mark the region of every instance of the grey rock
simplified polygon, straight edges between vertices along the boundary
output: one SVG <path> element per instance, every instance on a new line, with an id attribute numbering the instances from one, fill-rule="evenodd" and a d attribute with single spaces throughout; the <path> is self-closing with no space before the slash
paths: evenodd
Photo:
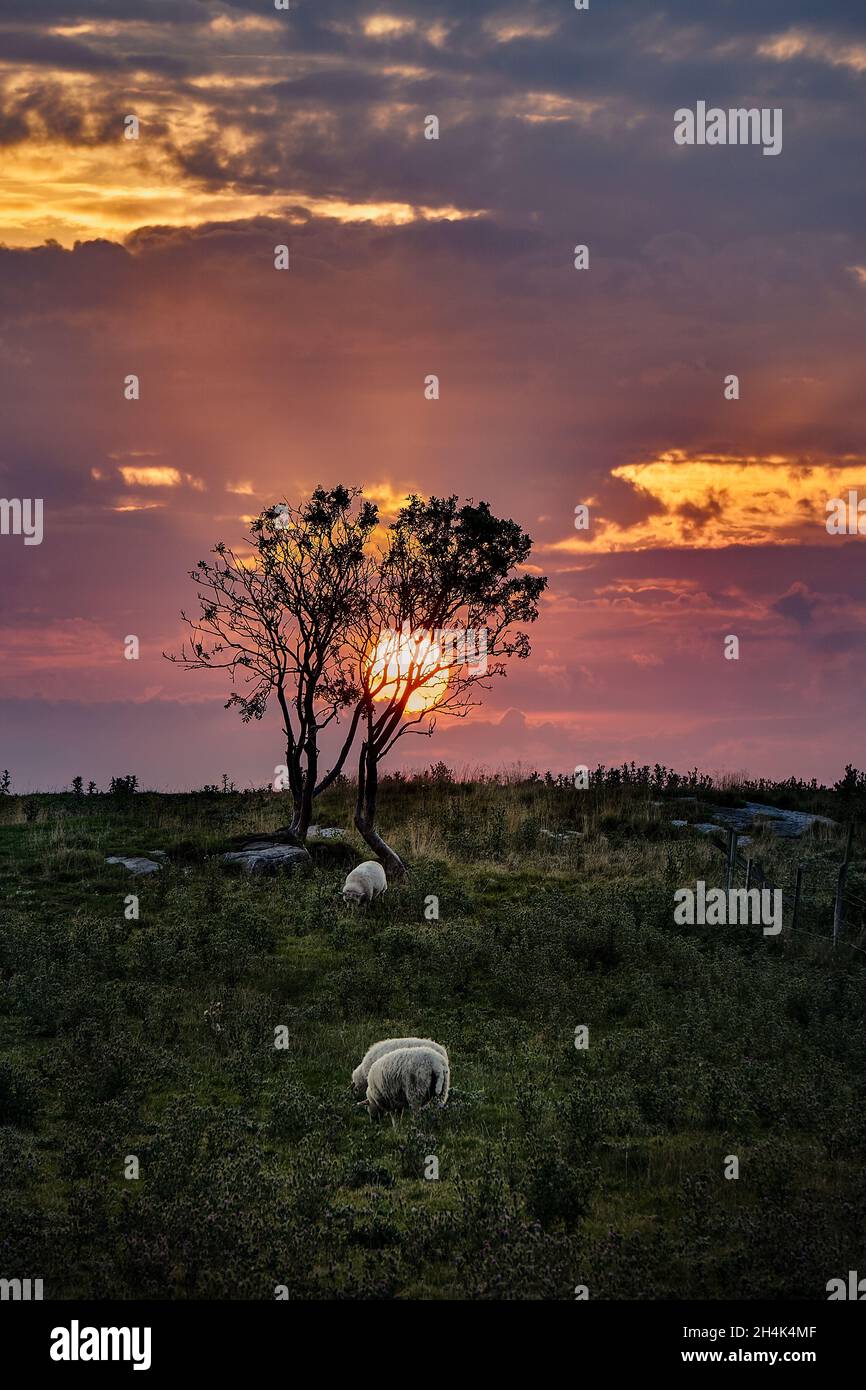
<path id="1" fill-rule="evenodd" d="M 272 832 L 260 832 L 253 835 L 247 833 L 231 837 L 227 843 L 230 847 L 229 852 L 244 852 L 254 849 L 263 849 L 273 847 L 300 847 L 297 838 L 293 836 L 287 826 Z"/>
<path id="2" fill-rule="evenodd" d="M 741 807 L 708 806 L 708 810 L 715 819 L 711 822 L 691 823 L 691 828 L 706 834 L 721 833 L 734 829 L 741 837 L 746 831 L 760 829 L 763 824 L 776 838 L 797 839 L 815 824 L 835 825 L 835 822 L 826 817 L 809 813 L 782 809 L 760 803 L 747 802 Z M 672 820 L 671 826 L 684 828 L 687 823 L 681 820 Z M 749 843 L 744 839 L 740 838 L 739 844 Z"/>
<path id="3" fill-rule="evenodd" d="M 121 865 L 135 875 L 140 876 L 149 875 L 160 871 L 162 866 L 154 859 L 141 856 L 112 856 L 106 858 L 106 863 L 114 865 Z"/>
<path id="4" fill-rule="evenodd" d="M 258 847 L 254 841 L 240 851 L 225 853 L 221 856 L 223 864 L 228 867 L 238 869 L 246 873 L 263 875 L 281 872 L 306 872 L 311 868 L 312 862 L 306 850 L 297 846 L 265 844 Z"/>
<path id="5" fill-rule="evenodd" d="M 746 802 L 744 806 L 735 808 L 721 807 L 712 807 L 711 811 L 715 818 L 726 827 L 741 832 L 757 828 L 758 824 L 763 821 L 772 834 L 779 838 L 788 839 L 798 838 L 816 824 L 835 825 L 834 821 L 826 817 L 798 811 L 782 809 L 761 803 Z"/>

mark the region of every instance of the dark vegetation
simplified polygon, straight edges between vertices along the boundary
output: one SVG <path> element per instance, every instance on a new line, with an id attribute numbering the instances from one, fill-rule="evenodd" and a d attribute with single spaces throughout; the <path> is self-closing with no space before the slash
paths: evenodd
<path id="1" fill-rule="evenodd" d="M 43 1278 L 46 1297 L 271 1298 L 279 1285 L 293 1298 L 571 1299 L 579 1283 L 595 1298 L 824 1297 L 827 1280 L 862 1266 L 866 1218 L 861 1182 L 866 1149 L 866 1036 L 862 934 L 830 950 L 825 901 L 810 897 L 802 933 L 765 939 L 757 928 L 674 927 L 673 890 L 701 878 L 720 884 L 724 860 L 705 838 L 669 827 L 670 816 L 700 820 L 702 804 L 667 803 L 710 789 L 664 778 L 599 775 L 588 792 L 541 779 L 460 783 L 441 764 L 423 777 L 382 780 L 382 827 L 413 871 L 368 912 L 347 910 L 338 894 L 348 863 L 366 856 L 360 842 L 314 846 L 315 872 L 303 879 L 244 880 L 224 875 L 214 854 L 231 836 L 276 827 L 286 818 L 278 795 L 230 790 L 171 796 L 139 792 L 122 776 L 109 794 L 0 797 L 0 1276 Z M 349 1071 L 376 1037 L 419 1032 L 447 1043 L 454 1065 L 450 1105 L 392 1125 L 371 1125 L 348 1093 Z M 747 795 L 847 819 L 865 792 L 856 774 L 829 791 L 801 783 L 712 788 L 711 801 Z M 793 854 L 838 863 L 843 831 L 819 827 L 798 846 L 759 838 L 767 872 L 785 883 Z M 319 823 L 351 826 L 355 789 L 339 781 L 319 801 Z M 162 873 L 140 880 L 104 863 L 106 854 L 168 852 Z M 862 894 L 863 844 L 856 838 L 850 885 Z M 723 1178 L 729 1154 L 740 1156 L 740 1179 Z M 589 1026 L 589 1050 L 574 1048 L 576 1026 Z M 140 1160 L 139 1180 L 124 1179 L 128 1155 Z M 126 919 L 128 894 L 140 897 L 139 920 Z M 439 1157 L 439 1181 L 423 1178 L 431 1154 Z M 273 1047 L 279 1025 L 288 1029 L 288 1049 Z M 430 894 L 438 898 L 439 920 L 425 917 Z"/>

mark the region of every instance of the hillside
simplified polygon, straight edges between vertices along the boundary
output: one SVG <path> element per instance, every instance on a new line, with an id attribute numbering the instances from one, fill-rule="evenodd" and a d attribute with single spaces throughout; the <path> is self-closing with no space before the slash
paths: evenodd
<path id="1" fill-rule="evenodd" d="M 809 861 L 800 931 L 769 938 L 753 927 L 675 927 L 673 891 L 700 878 L 720 885 L 725 861 L 709 839 L 669 821 L 700 821 L 703 811 L 647 789 L 452 783 L 443 776 L 383 784 L 382 824 L 414 871 L 367 911 L 344 907 L 339 891 L 348 866 L 367 856 L 356 836 L 314 847 L 315 870 L 305 878 L 232 878 L 215 855 L 234 835 L 273 828 L 284 819 L 278 798 L 264 793 L 0 797 L 0 1166 L 0 1265 L 5 1276 L 42 1276 L 48 1297 L 272 1298 L 278 1285 L 293 1299 L 358 1298 L 572 1299 L 579 1284 L 594 1298 L 823 1297 L 827 1280 L 861 1264 L 866 1222 L 861 1183 L 866 1147 L 866 1038 L 863 933 L 850 927 L 834 952 L 827 933 L 842 830 L 820 824 L 795 843 L 758 831 L 753 845 L 771 879 L 788 887 L 797 858 Z M 352 1068 L 375 1038 L 415 1033 L 444 1041 L 452 1057 L 452 1096 L 447 1108 L 376 1126 L 354 1103 L 347 1086 Z M 166 852 L 161 872 L 142 879 L 105 863 L 106 855 Z M 351 788 L 338 786 L 323 802 L 319 823 L 348 827 Z M 797 802 L 843 823 L 846 808 L 835 793 Z M 865 896 L 856 838 L 849 889 Z M 739 1157 L 740 1178 L 724 1179 L 726 1156 Z M 124 916 L 128 894 L 140 897 L 139 920 Z M 439 1158 L 439 1180 L 424 1179 L 428 1156 Z M 574 1046 L 578 1026 L 589 1027 L 589 1048 Z M 139 1159 L 139 1179 L 124 1178 L 130 1155 Z M 280 1025 L 288 1030 L 288 1048 L 273 1046 Z"/>

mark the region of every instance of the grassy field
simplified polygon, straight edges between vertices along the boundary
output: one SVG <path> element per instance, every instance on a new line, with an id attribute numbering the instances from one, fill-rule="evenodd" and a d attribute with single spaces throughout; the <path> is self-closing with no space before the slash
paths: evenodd
<path id="1" fill-rule="evenodd" d="M 569 786 L 464 784 L 433 778 L 384 783 L 382 826 L 414 872 L 368 911 L 347 909 L 338 894 L 348 866 L 368 856 L 355 836 L 317 848 L 308 878 L 231 878 L 215 856 L 232 835 L 276 827 L 286 818 L 280 799 L 267 793 L 0 797 L 0 1276 L 43 1278 L 46 1298 L 273 1298 L 279 1285 L 294 1299 L 357 1298 L 571 1299 L 582 1284 L 593 1298 L 824 1297 L 827 1280 L 862 1267 L 866 1221 L 861 1182 L 866 1151 L 866 1043 L 863 936 L 831 952 L 824 887 L 806 898 L 802 932 L 770 939 L 753 927 L 675 927 L 672 893 L 700 878 L 719 885 L 724 860 L 705 838 L 669 828 L 670 815 L 699 821 L 700 802 L 671 806 L 644 787 L 579 792 Z M 373 1040 L 415 1032 L 445 1042 L 452 1057 L 451 1103 L 392 1124 L 371 1124 L 347 1090 L 350 1071 Z M 786 884 L 798 853 L 831 878 L 840 836 L 824 828 L 800 846 L 758 840 L 766 872 Z M 106 854 L 168 851 L 165 870 L 146 880 L 105 864 Z M 318 811 L 320 824 L 350 826 L 350 787 L 335 788 Z M 801 794 L 788 800 L 843 818 L 834 794 Z M 127 894 L 140 895 L 139 920 L 124 917 Z M 726 1155 L 739 1157 L 739 1179 L 724 1178 Z M 589 1049 L 575 1048 L 577 1026 L 589 1027 Z M 439 920 L 424 917 L 429 895 L 438 897 Z M 288 1029 L 288 1049 L 273 1046 L 280 1025 Z M 423 1176 L 436 1155 L 439 1180 Z M 866 897 L 857 869 L 850 885 Z M 138 1179 L 123 1176 L 137 1157 Z"/>

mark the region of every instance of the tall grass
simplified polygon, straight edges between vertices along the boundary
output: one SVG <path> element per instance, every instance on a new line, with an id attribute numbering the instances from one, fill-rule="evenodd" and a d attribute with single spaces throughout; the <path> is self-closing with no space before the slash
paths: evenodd
<path id="1" fill-rule="evenodd" d="M 579 1281 L 596 1297 L 823 1297 L 826 1280 L 858 1265 L 866 1229 L 860 1186 L 866 1150 L 866 1022 L 862 1005 L 865 958 L 806 933 L 771 940 L 755 930 L 675 927 L 671 894 L 699 877 L 720 884 L 724 859 L 706 837 L 670 828 L 669 793 L 623 783 L 579 791 L 565 781 L 450 778 L 386 779 L 381 828 L 412 864 L 412 876 L 365 912 L 342 904 L 343 855 L 324 844 L 308 877 L 253 880 L 224 874 L 217 854 L 230 837 L 285 823 L 285 802 L 273 793 L 3 798 L 0 802 L 0 1248 L 3 1277 L 43 1277 L 48 1297 L 271 1297 L 279 1284 L 294 1298 L 570 1299 Z M 449 1045 L 453 1067 L 450 1105 L 389 1125 L 371 1125 L 348 1094 L 349 1072 L 372 1040 L 402 1033 L 432 1035 Z M 783 880 L 806 849 L 815 866 L 838 859 L 841 831 L 817 833 L 806 847 L 754 837 L 767 871 Z M 321 800 L 319 822 L 344 826 L 358 859 L 369 853 L 351 829 L 353 787 L 342 783 Z M 106 855 L 161 850 L 170 858 L 158 876 L 138 880 L 105 864 Z M 700 820 L 704 794 L 676 805 L 678 819 Z M 740 1156 L 741 1179 L 725 1181 L 723 1158 Z M 824 803 L 842 820 L 845 795 L 827 792 Z M 141 1162 L 137 1181 L 123 1177 L 129 1154 Z M 589 1027 L 589 1049 L 574 1047 L 576 1026 Z M 275 1027 L 288 1029 L 289 1049 L 274 1048 Z M 129 893 L 139 896 L 139 918 L 124 915 Z M 423 1177 L 435 1153 L 440 1179 Z"/>

